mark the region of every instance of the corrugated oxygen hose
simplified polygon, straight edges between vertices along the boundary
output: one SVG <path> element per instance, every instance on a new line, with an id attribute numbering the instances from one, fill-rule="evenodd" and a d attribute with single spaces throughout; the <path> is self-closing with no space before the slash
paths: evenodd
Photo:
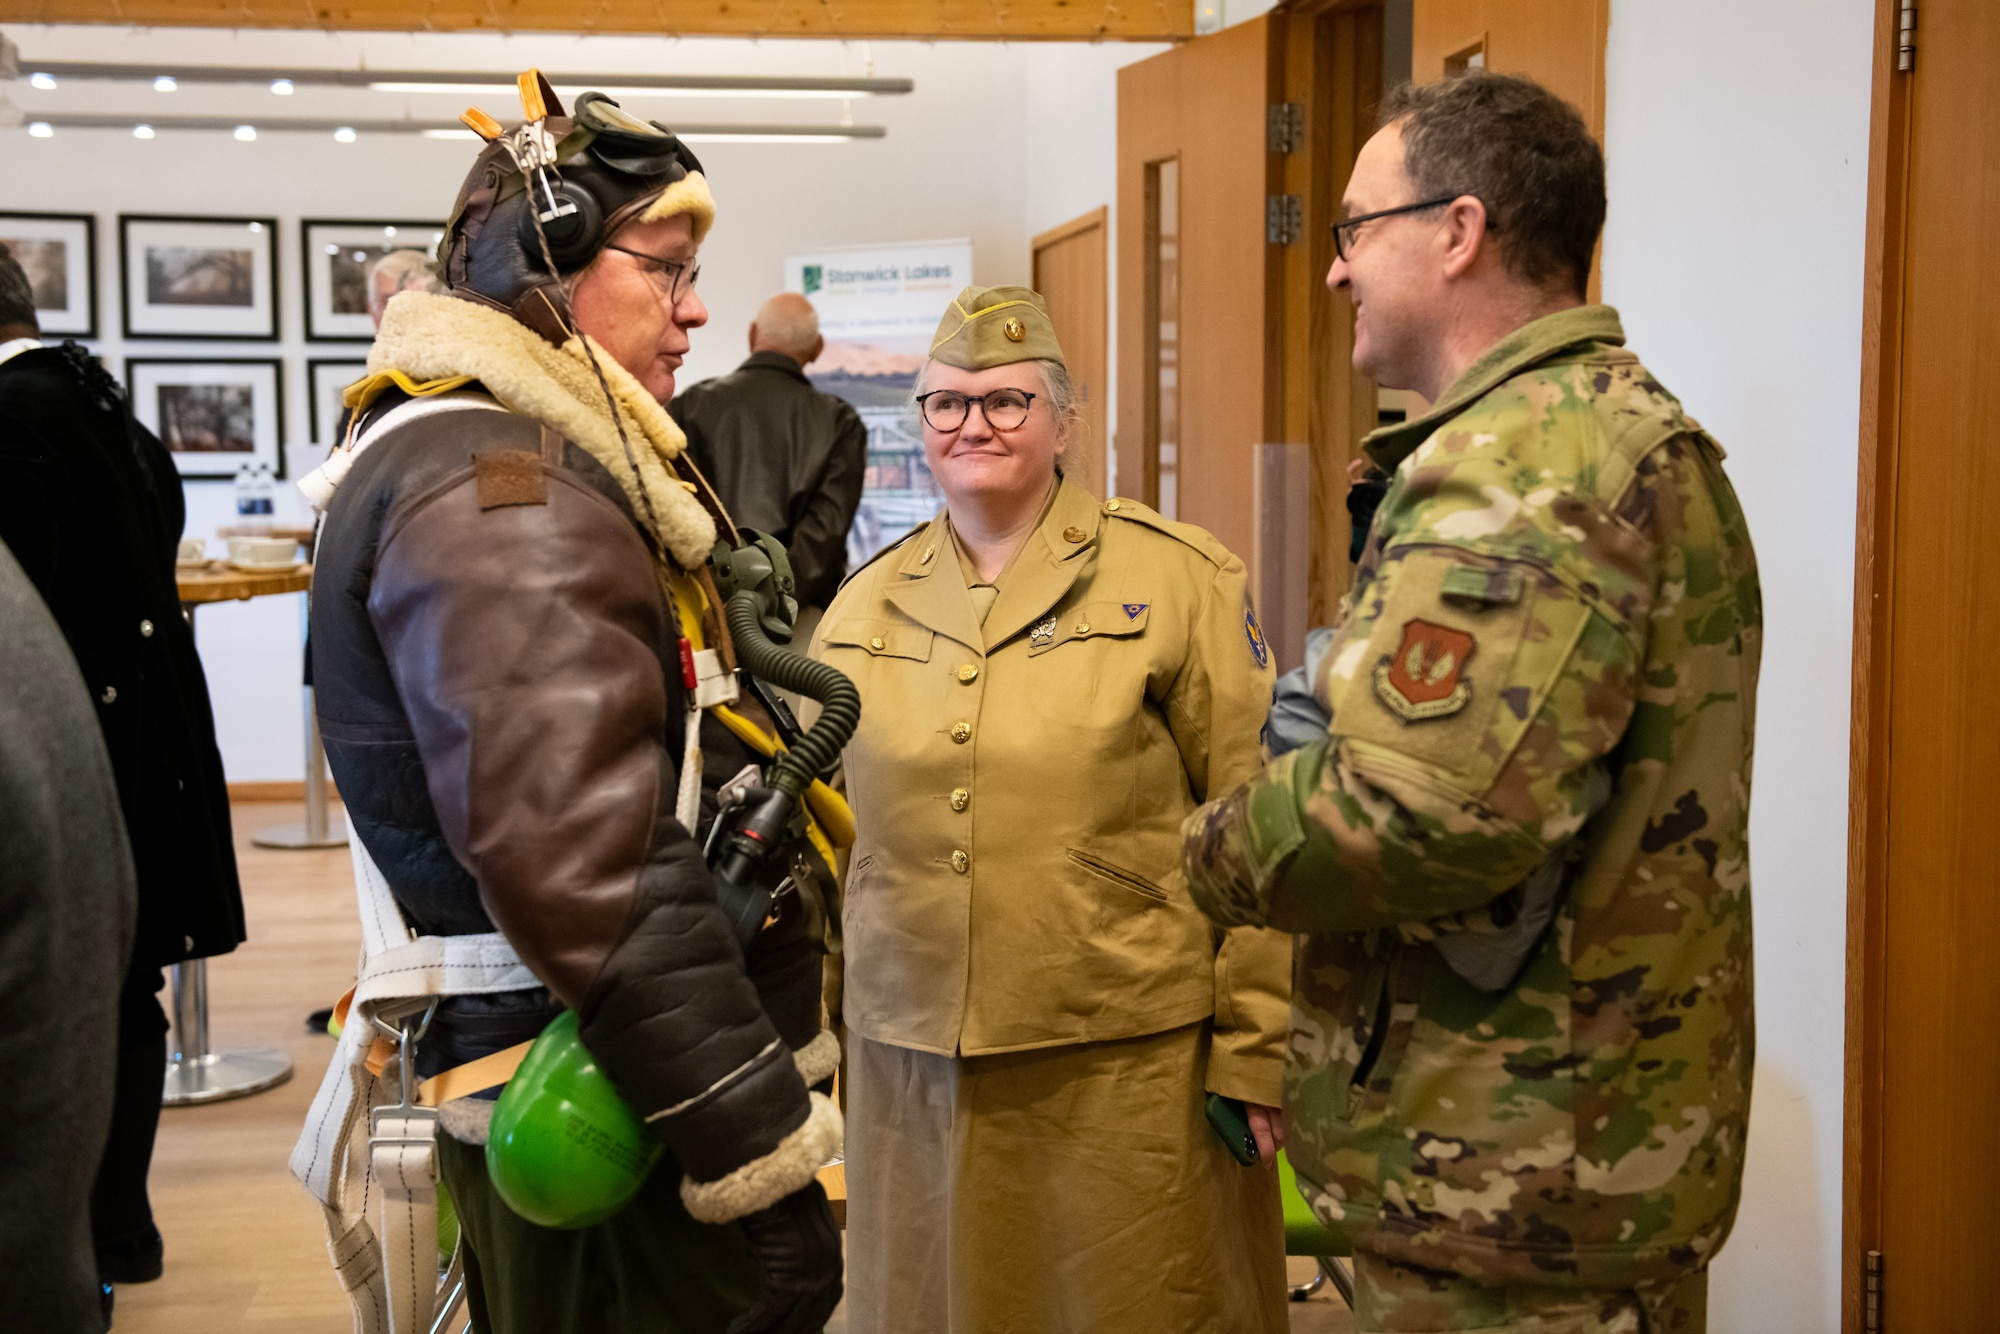
<path id="1" fill-rule="evenodd" d="M 857 687 L 839 670 L 778 646 L 765 633 L 760 624 L 758 601 L 754 593 L 746 589 L 731 596 L 726 605 L 726 616 L 740 667 L 766 682 L 817 701 L 823 707 L 820 716 L 791 749 L 777 757 L 770 770 L 769 785 L 796 798 L 831 767 L 856 730 L 862 712 Z"/>

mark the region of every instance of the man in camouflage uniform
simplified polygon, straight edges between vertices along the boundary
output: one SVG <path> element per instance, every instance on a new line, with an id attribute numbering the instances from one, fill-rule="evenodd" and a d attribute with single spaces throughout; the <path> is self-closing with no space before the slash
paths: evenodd
<path id="1" fill-rule="evenodd" d="M 1761 611 L 1754 552 L 1718 446 L 1624 348 L 1616 312 L 1581 300 L 1604 209 L 1602 157 L 1575 111 L 1525 80 L 1479 74 L 1393 94 L 1352 175 L 1330 285 L 1348 288 L 1357 308 L 1356 364 L 1389 386 L 1413 388 L 1437 405 L 1420 419 L 1375 433 L 1366 452 L 1393 477 L 1314 686 L 1328 732 L 1188 819 L 1184 858 L 1193 897 L 1221 925 L 1269 925 L 1298 935 L 1285 1112 L 1292 1160 L 1308 1202 L 1355 1245 L 1357 1322 L 1362 1331 L 1699 1331 L 1705 1328 L 1706 1266 L 1729 1233 L 1739 1195 L 1753 1056 L 1747 821 Z"/>

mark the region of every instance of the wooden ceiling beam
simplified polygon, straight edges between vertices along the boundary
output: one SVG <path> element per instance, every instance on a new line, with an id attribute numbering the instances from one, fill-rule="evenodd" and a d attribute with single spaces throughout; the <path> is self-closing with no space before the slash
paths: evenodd
<path id="1" fill-rule="evenodd" d="M 839 39 L 1180 41 L 1194 36 L 1194 0 L 593 0 L 583 5 L 571 0 L 0 0 L 0 22 L 385 31 L 514 32 Z"/>

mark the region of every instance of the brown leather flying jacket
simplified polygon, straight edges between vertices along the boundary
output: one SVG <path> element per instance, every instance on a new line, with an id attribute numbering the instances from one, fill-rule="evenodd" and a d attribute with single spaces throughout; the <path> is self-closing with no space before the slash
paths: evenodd
<path id="1" fill-rule="evenodd" d="M 359 455 L 331 503 L 317 559 L 311 635 L 319 716 L 330 762 L 353 823 L 415 930 L 432 935 L 501 931 L 548 991 L 454 998 L 441 1007 L 425 1065 L 456 1064 L 532 1036 L 559 1005 L 577 1008 L 584 1042 L 697 1182 L 714 1182 L 770 1154 L 808 1119 L 807 1090 L 789 1052 L 818 1032 L 817 955 L 809 955 L 808 1010 L 775 1019 L 720 912 L 699 849 L 672 813 L 685 716 L 675 623 L 646 540 L 619 486 L 596 460 L 536 421 L 471 392 L 416 404 L 395 395 L 370 409 L 364 429 L 398 409 Z M 711 776 L 729 778 L 731 759 L 711 755 Z"/>

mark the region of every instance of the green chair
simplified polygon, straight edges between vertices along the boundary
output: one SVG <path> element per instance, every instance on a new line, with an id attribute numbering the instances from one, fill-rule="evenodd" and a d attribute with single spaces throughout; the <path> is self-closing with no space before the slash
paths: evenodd
<path id="1" fill-rule="evenodd" d="M 1326 1226 L 1312 1212 L 1300 1192 L 1295 1173 L 1285 1153 L 1281 1149 L 1277 1156 L 1287 1255 L 1314 1258 L 1320 1271 L 1310 1282 L 1290 1289 L 1291 1301 L 1304 1301 L 1330 1280 L 1351 1310 L 1353 1305 L 1352 1274 L 1343 1258 L 1351 1256 L 1351 1249 L 1345 1237 Z"/>

